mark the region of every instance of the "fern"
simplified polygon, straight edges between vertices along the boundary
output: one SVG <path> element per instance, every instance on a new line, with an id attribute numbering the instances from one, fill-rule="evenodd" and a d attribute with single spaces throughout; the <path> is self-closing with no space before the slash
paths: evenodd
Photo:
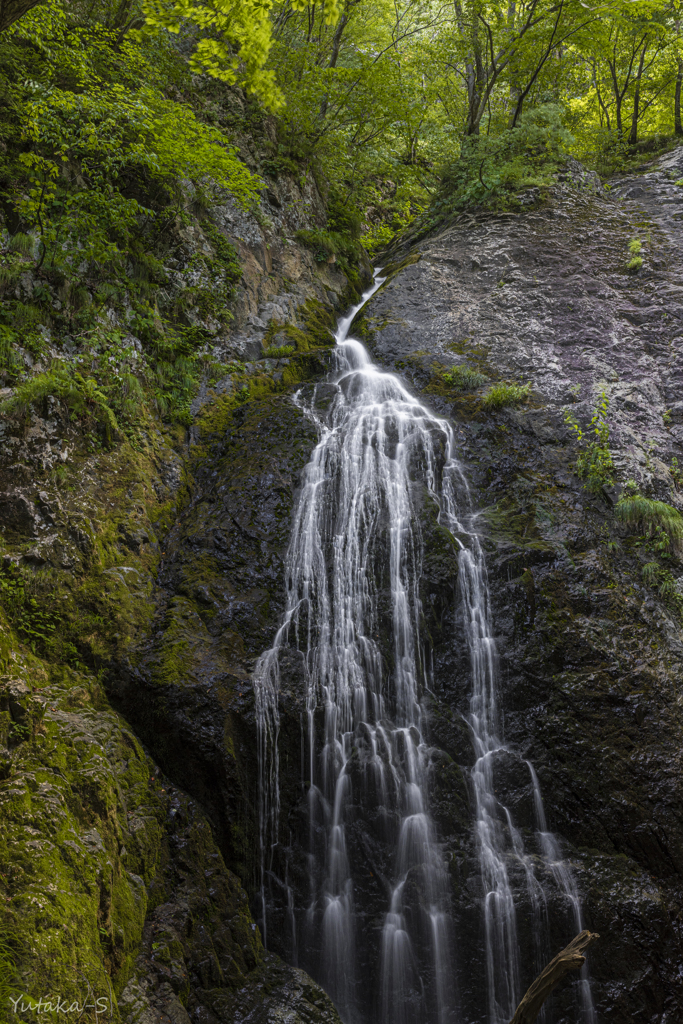
<path id="1" fill-rule="evenodd" d="M 641 530 L 647 537 L 659 537 L 663 545 L 671 550 L 679 549 L 683 541 L 683 516 L 673 507 L 663 502 L 647 498 L 639 494 L 622 497 L 615 507 L 615 515 L 628 526 Z"/>
<path id="2" fill-rule="evenodd" d="M 659 574 L 659 566 L 657 562 L 650 562 L 643 566 L 641 572 L 643 580 L 648 586 L 654 586 L 657 582 Z"/>
<path id="3" fill-rule="evenodd" d="M 271 346 L 265 349 L 263 354 L 265 358 L 284 358 L 294 353 L 295 349 L 293 345 L 285 345 L 283 346 Z"/>
<path id="4" fill-rule="evenodd" d="M 0 1003 L 9 1018 L 10 995 L 11 996 L 19 993 L 14 983 L 16 980 L 16 970 L 14 953 L 11 949 L 4 941 L 0 940 Z"/>
<path id="5" fill-rule="evenodd" d="M 500 383 L 493 386 L 487 391 L 482 400 L 482 405 L 485 409 L 492 410 L 496 410 L 508 406 L 512 406 L 519 405 L 525 402 L 529 396 L 531 386 L 530 382 L 524 385 L 512 383 Z"/>
<path id="6" fill-rule="evenodd" d="M 478 388 L 487 383 L 487 377 L 465 365 L 456 365 L 451 368 L 443 372 L 442 377 L 445 384 L 450 388 L 456 391 L 470 391 Z"/>
<path id="7" fill-rule="evenodd" d="M 32 404 L 43 402 L 50 396 L 58 399 L 75 418 L 85 419 L 93 416 L 109 436 L 119 430 L 116 417 L 97 381 L 92 378 L 84 378 L 81 374 L 66 367 L 57 365 L 46 372 L 38 375 L 24 382 L 17 387 L 14 395 L 5 401 L 2 406 L 3 412 L 25 414 Z"/>

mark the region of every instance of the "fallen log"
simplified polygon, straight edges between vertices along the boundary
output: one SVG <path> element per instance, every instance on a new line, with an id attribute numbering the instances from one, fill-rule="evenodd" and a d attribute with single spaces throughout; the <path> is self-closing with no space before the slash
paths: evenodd
<path id="1" fill-rule="evenodd" d="M 599 938 L 598 934 L 584 930 L 573 939 L 567 946 L 548 963 L 529 988 L 519 1004 L 510 1024 L 534 1024 L 544 1002 L 554 988 L 572 971 L 580 969 L 586 961 L 583 952 L 591 942 Z"/>

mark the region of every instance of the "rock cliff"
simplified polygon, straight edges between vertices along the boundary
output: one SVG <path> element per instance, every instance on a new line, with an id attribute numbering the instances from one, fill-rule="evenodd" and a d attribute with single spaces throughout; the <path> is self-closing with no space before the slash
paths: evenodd
<path id="1" fill-rule="evenodd" d="M 239 492 L 257 472 L 249 427 L 262 439 L 265 475 L 270 471 L 285 495 L 312 443 L 310 428 L 294 443 L 299 417 L 289 398 L 294 384 L 325 374 L 337 306 L 342 307 L 357 294 L 359 271 L 318 262 L 294 235 L 324 217 L 324 205 L 313 179 L 272 179 L 259 210 L 248 216 L 230 203 L 168 230 L 167 285 L 160 304 L 182 305 L 188 321 L 212 336 L 211 361 L 193 403 L 189 429 L 148 415 L 136 436 L 120 434 L 107 444 L 50 398 L 0 423 L 0 524 L 2 535 L 0 638 L 0 934 L 5 944 L 0 983 L 25 996 L 18 1015 L 32 1020 L 38 998 L 90 1004 L 82 1016 L 94 1019 L 101 998 L 115 1020 L 180 1023 L 221 1020 L 339 1022 L 334 1007 L 309 977 L 265 952 L 245 894 L 254 842 L 243 809 L 243 794 L 233 775 L 202 776 L 203 754 L 177 726 L 170 704 L 162 714 L 150 699 L 141 716 L 135 699 L 109 702 L 121 696 L 123 681 L 151 666 L 158 698 L 180 681 L 196 699 L 207 676 L 193 686 L 193 653 L 204 673 L 228 651 L 239 657 L 232 674 L 221 676 L 221 699 L 231 704 L 235 686 L 248 683 L 240 624 L 239 606 L 232 634 L 217 622 L 198 632 L 194 601 L 206 612 L 216 578 L 234 594 L 236 581 L 218 567 L 194 579 L 184 605 L 181 584 L 165 566 L 182 547 L 184 522 L 194 551 L 204 546 L 211 562 L 214 532 L 221 538 L 220 506 L 201 504 L 215 489 L 214 458 L 230 463 L 231 507 L 237 516 L 239 557 L 247 567 L 248 518 Z M 219 309 L 222 291 L 212 294 L 224 239 L 239 256 L 241 272 L 230 311 Z M 267 533 L 275 517 L 274 551 L 280 555 L 287 541 L 287 499 L 279 508 L 276 487 L 258 514 Z M 265 566 L 262 580 L 254 567 L 251 589 L 256 612 L 280 584 L 277 567 Z M 149 739 L 171 775 L 206 798 L 199 804 L 175 788 L 136 737 Z M 102 316 L 140 350 L 125 305 L 104 310 Z M 204 691 L 205 718 L 230 749 L 231 738 Z M 249 752 L 239 764 L 243 773 L 254 743 L 250 728 L 237 721 L 238 747 Z M 91 356 L 68 341 L 60 356 L 82 362 Z M 155 662 L 160 622 L 167 624 L 168 642 Z M 275 444 L 266 438 L 262 407 L 270 410 Z M 224 435 L 233 419 L 245 428 L 231 440 Z M 32 293 L 34 280 L 18 283 L 19 299 Z M 202 540 L 203 517 L 215 520 Z M 196 702 L 185 707 L 191 720 L 198 714 Z M 267 644 L 267 628 L 252 644 Z"/>
<path id="2" fill-rule="evenodd" d="M 144 445 L 89 452 L 73 428 L 47 408 L 7 442 L 2 482 L 5 535 L 0 778 L 2 924 L 27 993 L 75 996 L 85 988 L 114 1001 L 121 1020 L 145 1022 L 337 1021 L 331 1002 L 307 976 L 276 957 L 296 962 L 285 932 L 286 894 L 272 896 L 283 919 L 264 952 L 254 920 L 258 854 L 256 745 L 252 673 L 258 655 L 271 644 L 284 603 L 284 559 L 300 477 L 316 433 L 292 396 L 302 387 L 308 396 L 328 372 L 333 315 L 357 285 L 286 238 L 302 196 L 277 193 L 267 214 L 278 230 L 218 210 L 214 221 L 239 250 L 244 269 L 234 328 L 222 343 L 226 360 L 241 357 L 240 371 L 202 386 L 189 430 L 151 429 Z M 629 479 L 648 497 L 683 509 L 683 459 L 681 191 L 683 152 L 678 150 L 638 175 L 602 187 L 575 171 L 543 195 L 530 193 L 521 213 L 467 214 L 428 238 L 390 253 L 386 282 L 355 324 L 377 360 L 399 374 L 457 429 L 461 455 L 480 512 L 500 655 L 506 739 L 516 754 L 495 764 L 497 788 L 524 833 L 534 829 L 528 758 L 538 771 L 550 822 L 575 873 L 589 927 L 603 936 L 589 957 L 599 1020 L 670 1024 L 682 1017 L 683 805 L 681 798 L 681 568 L 678 556 L 647 523 L 632 529 L 614 511 Z M 423 528 L 427 546 L 422 597 L 433 656 L 432 691 L 426 698 L 433 779 L 433 813 L 448 857 L 459 945 L 459 989 L 464 1021 L 485 1020 L 478 883 L 466 777 L 473 753 L 463 720 L 469 684 L 454 591 L 454 552 L 426 501 Z M 293 653 L 281 686 L 282 820 L 293 850 L 305 828 L 301 774 L 302 669 Z M 576 422 L 587 436 L 604 393 L 614 482 L 589 491 L 577 474 Z M 531 386 L 519 404 L 490 409 L 482 400 L 488 388 L 504 381 Z M 520 940 L 526 979 L 535 973 L 533 936 L 521 921 Z M 573 1003 L 560 992 L 547 1020 L 569 1024 Z M 471 390 L 460 390 L 455 366 L 480 373 Z M 633 239 L 640 241 L 642 265 L 628 269 Z M 296 350 L 282 358 L 264 356 L 271 343 Z M 291 891 L 306 893 L 302 859 Z M 203 246 L 200 227 L 181 244 Z"/>
<path id="3" fill-rule="evenodd" d="M 547 199 L 521 214 L 466 216 L 399 256 L 384 287 L 364 310 L 360 327 L 377 358 L 406 377 L 434 407 L 457 423 L 462 453 L 475 487 L 487 549 L 501 667 L 506 738 L 520 754 L 495 766 L 497 792 L 525 830 L 533 830 L 532 791 L 525 758 L 535 763 L 549 810 L 549 827 L 559 835 L 578 880 L 588 926 L 603 935 L 590 958 L 599 1019 L 628 1022 L 674 1020 L 683 1013 L 683 991 L 680 986 L 683 826 L 680 781 L 681 733 L 681 564 L 641 528 L 629 534 L 615 514 L 615 503 L 629 479 L 652 498 L 683 509 L 679 464 L 683 439 L 679 410 L 683 372 L 679 297 L 682 281 L 680 218 L 683 153 L 678 149 L 637 177 L 611 182 L 608 191 L 559 183 Z M 468 680 L 452 640 L 459 627 L 450 607 L 448 627 L 435 635 L 431 739 L 458 765 L 467 765 L 470 754 L 458 721 L 467 706 Z M 462 933 L 475 950 L 480 939 L 468 926 L 477 894 L 471 836 L 462 832 L 460 810 L 445 786 L 438 787 L 440 824 L 454 863 L 454 885 Z M 565 410 L 587 430 L 602 393 L 608 398 L 609 445 L 616 470 L 613 483 L 592 494 L 576 475 L 577 437 L 565 420 Z M 487 385 L 468 393 L 449 393 L 449 371 L 464 364 L 497 381 L 530 382 L 530 397 L 522 406 L 491 411 L 482 400 Z M 465 973 L 463 997 L 472 1020 L 479 1020 L 481 978 Z M 642 267 L 628 270 L 630 241 L 642 241 Z M 532 975 L 531 936 L 525 935 L 525 960 Z"/>

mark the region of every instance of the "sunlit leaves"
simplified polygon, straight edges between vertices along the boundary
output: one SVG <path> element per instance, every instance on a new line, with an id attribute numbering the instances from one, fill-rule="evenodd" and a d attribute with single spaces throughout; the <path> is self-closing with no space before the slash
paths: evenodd
<path id="1" fill-rule="evenodd" d="M 160 27 L 174 33 L 190 28 L 196 35 L 195 47 L 191 60 L 192 67 L 229 83 L 242 85 L 260 98 L 263 103 L 272 110 L 282 109 L 283 98 L 273 71 L 265 67 L 272 43 L 271 24 L 272 0 L 212 0 L 199 4 L 186 0 L 144 0 L 147 30 Z M 323 7 L 323 19 L 327 25 L 336 21 L 339 14 L 339 0 L 329 0 Z M 303 0 L 291 0 L 292 10 L 301 10 L 304 6 Z"/>

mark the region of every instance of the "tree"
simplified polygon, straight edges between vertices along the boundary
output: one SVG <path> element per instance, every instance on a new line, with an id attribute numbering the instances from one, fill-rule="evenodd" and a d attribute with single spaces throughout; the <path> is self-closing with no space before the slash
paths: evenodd
<path id="1" fill-rule="evenodd" d="M 31 9 L 39 4 L 43 0 L 0 0 L 0 32 L 8 28 Z"/>
<path id="2" fill-rule="evenodd" d="M 183 30 L 193 30 L 197 43 L 190 64 L 196 70 L 232 84 L 239 84 L 254 94 L 271 110 L 282 109 L 283 98 L 273 71 L 265 67 L 273 41 L 271 14 L 274 0 L 206 0 L 198 4 L 190 0 L 144 0 L 145 25 L 148 31 L 161 28 L 176 34 Z M 329 24 L 336 22 L 340 14 L 339 0 L 327 0 L 323 19 Z M 305 0 L 288 0 L 293 11 L 305 9 Z"/>

